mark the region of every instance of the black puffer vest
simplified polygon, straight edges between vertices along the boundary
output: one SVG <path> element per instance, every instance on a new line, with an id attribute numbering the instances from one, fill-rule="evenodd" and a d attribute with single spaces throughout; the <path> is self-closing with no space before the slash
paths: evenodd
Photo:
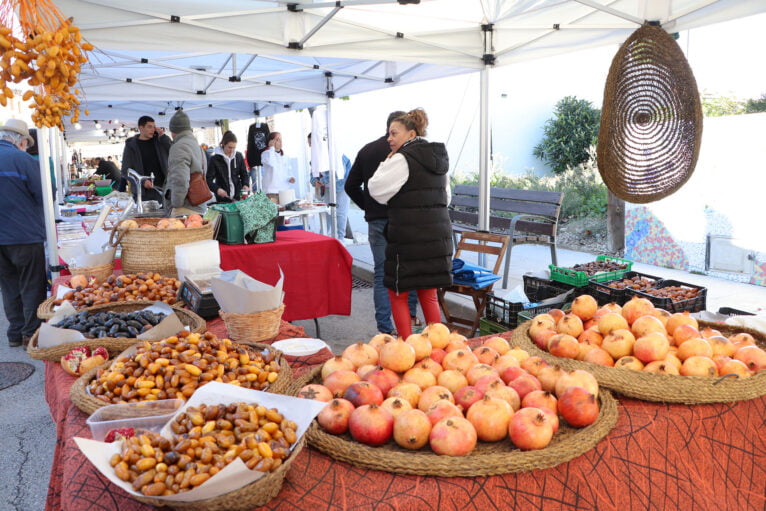
<path id="1" fill-rule="evenodd" d="M 398 150 L 406 159 L 409 170 L 409 178 L 396 195 L 389 200 L 386 257 L 384 268 L 384 286 L 396 292 L 452 286 L 451 262 L 453 251 L 452 230 L 447 208 L 447 173 L 449 165 L 446 147 L 441 143 L 430 143 L 422 139 L 415 139 Z"/>

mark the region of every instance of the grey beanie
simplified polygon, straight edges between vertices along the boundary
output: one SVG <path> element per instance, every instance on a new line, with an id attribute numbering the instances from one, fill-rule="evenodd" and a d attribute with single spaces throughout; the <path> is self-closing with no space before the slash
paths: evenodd
<path id="1" fill-rule="evenodd" d="M 183 110 L 179 110 L 171 117 L 169 124 L 169 128 L 171 132 L 177 134 L 187 130 L 191 130 L 190 120 L 187 114 L 184 113 Z"/>

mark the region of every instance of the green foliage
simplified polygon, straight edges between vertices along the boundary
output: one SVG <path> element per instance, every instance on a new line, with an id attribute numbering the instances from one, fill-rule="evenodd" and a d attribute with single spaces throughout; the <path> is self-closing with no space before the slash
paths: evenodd
<path id="1" fill-rule="evenodd" d="M 588 160 L 588 147 L 597 143 L 601 112 L 588 101 L 580 100 L 573 96 L 566 96 L 556 104 L 553 117 L 545 122 L 543 140 L 534 148 L 533 154 L 550 166 L 554 173 L 562 173 L 569 167 L 574 167 Z"/>
<path id="2" fill-rule="evenodd" d="M 538 177 L 531 171 L 519 176 L 513 176 L 503 173 L 501 165 L 496 164 L 490 174 L 490 186 L 495 187 L 564 192 L 564 197 L 561 213 L 562 217 L 606 216 L 607 203 L 607 189 L 601 178 L 597 168 L 595 147 L 591 146 L 586 151 L 586 161 L 574 167 L 567 168 L 564 172 L 550 176 Z M 478 184 L 478 174 L 474 173 L 466 175 L 455 175 L 452 179 L 452 184 Z"/>
<path id="3" fill-rule="evenodd" d="M 713 117 L 744 114 L 745 112 L 745 107 L 743 103 L 735 98 L 724 96 L 716 96 L 705 94 L 703 94 L 701 99 L 703 114 L 706 117 Z"/>
<path id="4" fill-rule="evenodd" d="M 751 113 L 766 112 L 766 93 L 763 93 L 759 99 L 748 99 L 745 104 L 745 113 Z"/>

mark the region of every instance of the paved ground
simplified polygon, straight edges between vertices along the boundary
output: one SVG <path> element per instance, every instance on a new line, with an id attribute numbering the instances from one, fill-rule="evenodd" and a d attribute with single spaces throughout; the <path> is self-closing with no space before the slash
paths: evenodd
<path id="1" fill-rule="evenodd" d="M 51 458 L 57 437 L 43 395 L 43 363 L 30 359 L 21 348 L 9 348 L 4 333 L 7 326 L 3 316 L 0 320 L 0 361 L 21 361 L 33 363 L 36 371 L 26 380 L 18 385 L 0 391 L 0 510 L 31 511 L 43 509 L 47 492 Z M 766 288 L 640 264 L 633 267 L 641 272 L 700 285 L 708 288 L 708 310 L 717 311 L 719 307 L 725 306 L 754 311 L 766 308 Z M 352 309 L 350 317 L 332 316 L 320 319 L 321 338 L 337 353 L 353 342 L 369 340 L 376 332 L 371 288 L 362 287 L 352 290 Z M 545 270 L 549 262 L 549 251 L 544 247 L 527 245 L 514 248 L 507 288 L 513 288 L 522 282 L 522 275 L 527 272 L 539 272 Z M 349 244 L 347 248 L 354 258 L 354 276 L 371 282 L 372 258 L 366 240 L 366 225 L 360 211 L 352 207 L 349 220 L 355 233 L 355 244 Z M 591 254 L 559 249 L 559 263 L 564 266 L 592 260 Z M 317 336 L 313 320 L 295 323 L 305 327 L 308 337 Z M 455 304 L 468 308 L 468 302 L 457 298 Z"/>

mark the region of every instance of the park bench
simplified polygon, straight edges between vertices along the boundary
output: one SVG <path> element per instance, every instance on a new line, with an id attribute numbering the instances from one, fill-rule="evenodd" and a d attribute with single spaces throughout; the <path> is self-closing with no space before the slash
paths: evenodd
<path id="1" fill-rule="evenodd" d="M 513 246 L 521 244 L 542 244 L 550 246 L 552 264 L 557 265 L 556 236 L 563 193 L 555 192 L 501 188 L 492 187 L 490 191 L 490 206 L 489 233 L 507 234 L 511 238 L 506 253 L 503 280 L 503 289 L 507 286 L 508 272 Z M 451 204 L 449 210 L 453 233 L 472 232 L 478 231 L 478 213 L 479 191 L 478 186 L 466 185 L 456 185 L 453 191 Z"/>

